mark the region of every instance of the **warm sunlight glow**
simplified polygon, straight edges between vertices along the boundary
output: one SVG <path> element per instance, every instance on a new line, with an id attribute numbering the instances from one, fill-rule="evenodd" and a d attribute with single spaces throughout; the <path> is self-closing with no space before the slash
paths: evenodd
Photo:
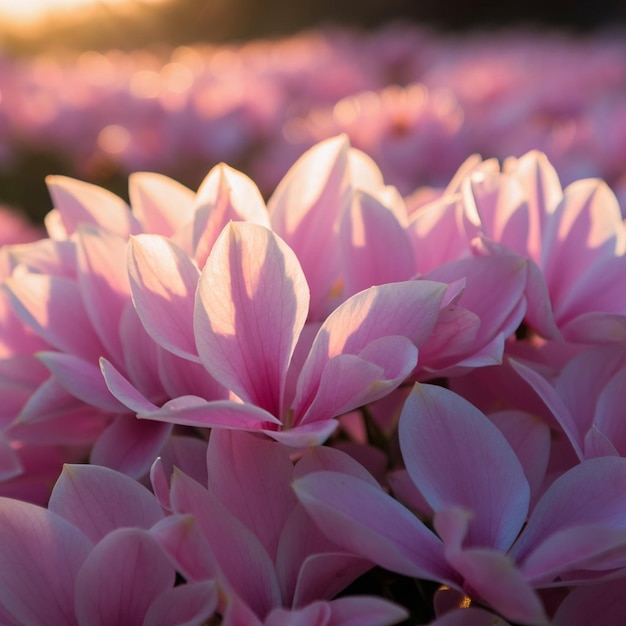
<path id="1" fill-rule="evenodd" d="M 118 5 L 127 2 L 132 2 L 134 0 L 0 0 L 0 21 L 8 19 L 16 22 L 31 23 L 50 15 L 67 12 L 75 9 L 99 5 Z M 154 2 L 159 0 L 148 0 Z"/>

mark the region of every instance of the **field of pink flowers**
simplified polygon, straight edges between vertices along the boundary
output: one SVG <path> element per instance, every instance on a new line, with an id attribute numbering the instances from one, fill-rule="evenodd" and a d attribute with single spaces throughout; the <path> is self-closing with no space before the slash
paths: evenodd
<path id="1" fill-rule="evenodd" d="M 434 626 L 618 626 L 626 620 L 626 230 L 618 198 L 626 169 L 620 154 L 626 144 L 626 45 L 618 39 L 577 42 L 522 35 L 456 41 L 398 28 L 367 37 L 339 32 L 229 48 L 176 50 L 164 66 L 154 54 L 86 53 L 75 61 L 6 61 L 0 115 L 4 163 L 27 144 L 62 152 L 80 177 L 95 180 L 106 162 L 128 177 L 128 201 L 101 186 L 52 172 L 46 179 L 52 204 L 42 233 L 7 211 L 0 214 L 0 624 L 23 626 L 373 626 L 427 624 Z M 160 171 L 192 178 L 204 167 L 208 171 L 195 191 Z"/>

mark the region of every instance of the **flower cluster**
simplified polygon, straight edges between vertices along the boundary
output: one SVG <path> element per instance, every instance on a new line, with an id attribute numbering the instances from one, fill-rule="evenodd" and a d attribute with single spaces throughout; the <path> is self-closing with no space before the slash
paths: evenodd
<path id="1" fill-rule="evenodd" d="M 315 31 L 272 42 L 258 41 L 240 45 L 182 47 L 166 52 L 91 52 L 58 58 L 0 59 L 0 162 L 15 171 L 28 154 L 45 155 L 68 174 L 108 185 L 136 170 L 158 171 L 195 186 L 203 178 L 205 165 L 224 161 L 248 173 L 268 196 L 296 157 L 317 142 L 341 133 L 349 134 L 352 144 L 374 158 L 388 180 L 406 194 L 419 185 L 443 186 L 467 155 L 476 152 L 501 158 L 539 149 L 546 153 L 566 184 L 583 177 L 600 176 L 621 196 L 625 189 L 626 101 L 625 38 L 606 33 L 586 39 L 524 32 L 458 37 L 435 35 L 407 25 L 395 25 L 367 34 L 343 30 Z"/>
<path id="2" fill-rule="evenodd" d="M 375 162 L 341 135 L 316 144 L 296 161 L 266 203 L 252 179 L 222 163 L 210 171 L 196 193 L 161 174 L 135 173 L 130 178 L 130 205 L 101 187 L 56 175 L 47 180 L 55 208 L 46 217 L 47 238 L 3 247 L 0 359 L 0 621 L 7 624 L 156 625 L 190 624 L 334 626 L 430 623 L 440 626 L 498 624 L 605 626 L 626 620 L 623 584 L 626 568 L 626 442 L 623 411 L 626 374 L 626 231 L 617 198 L 603 181 L 585 178 L 563 188 L 546 155 L 536 151 L 503 162 L 470 157 L 443 191 L 419 190 L 407 198 L 386 183 Z"/>

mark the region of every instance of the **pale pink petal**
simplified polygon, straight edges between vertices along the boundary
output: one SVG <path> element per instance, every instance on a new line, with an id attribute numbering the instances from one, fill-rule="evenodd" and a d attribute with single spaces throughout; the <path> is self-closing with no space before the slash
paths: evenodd
<path id="1" fill-rule="evenodd" d="M 527 153 L 518 159 L 510 159 L 505 162 L 503 169 L 519 180 L 526 191 L 526 200 L 528 204 L 529 225 L 528 238 L 528 253 L 535 262 L 540 263 L 542 248 L 542 233 L 549 215 L 553 213 L 562 197 L 562 188 L 556 171 L 544 153 L 534 150 Z"/>
<path id="2" fill-rule="evenodd" d="M 601 525 L 607 529 L 626 530 L 626 459 L 615 457 L 601 457 L 587 460 L 564 473 L 548 488 L 536 505 L 521 536 L 512 548 L 512 553 L 517 562 L 522 562 L 541 543 L 554 533 L 572 527 L 584 525 Z"/>
<path id="3" fill-rule="evenodd" d="M 383 567 L 409 576 L 444 581 L 454 580 L 454 575 L 445 562 L 443 554 L 443 546 L 437 537 L 406 509 L 381 489 L 350 475 L 325 471 L 307 475 L 295 481 L 293 486 L 300 500 L 321 529 L 338 545 Z"/>
<path id="4" fill-rule="evenodd" d="M 543 376 L 528 366 L 514 359 L 508 359 L 513 368 L 531 387 L 551 412 L 552 413 L 567 436 L 579 459 L 583 460 L 582 443 L 583 437 L 579 424 L 577 424 L 569 409 L 555 389 Z"/>
<path id="5" fill-rule="evenodd" d="M 308 288 L 298 260 L 292 250 L 272 232 L 261 226 L 242 222 L 229 224 L 217 241 L 202 273 L 197 292 L 194 326 L 198 351 L 203 364 L 216 379 L 243 399 L 277 416 L 282 414 L 282 398 L 289 361 L 308 313 Z"/>
<path id="6" fill-rule="evenodd" d="M 545 477 L 550 453 L 551 439 L 550 428 L 541 420 L 532 414 L 519 411 L 500 411 L 489 416 L 490 419 L 504 435 L 520 461 L 531 490 L 531 498 L 538 493 Z"/>
<path id="7" fill-rule="evenodd" d="M 132 412 L 139 413 L 144 413 L 157 410 L 159 408 L 151 402 L 138 390 L 106 359 L 102 358 L 99 362 L 103 377 L 110 392 L 117 399 Z"/>
<path id="8" fill-rule="evenodd" d="M 23 321 L 54 348 L 94 361 L 106 353 L 89 320 L 78 285 L 69 279 L 52 276 L 25 273 L 19 276 L 7 279 L 4 284 L 8 290 L 17 313 Z"/>
<path id="9" fill-rule="evenodd" d="M 279 538 L 288 515 L 297 502 L 290 485 L 293 465 L 286 449 L 279 444 L 248 433 L 215 430 L 211 435 L 206 455 L 208 472 L 208 489 L 224 506 L 253 532 L 265 547 L 271 558 L 275 558 Z"/>
<path id="10" fill-rule="evenodd" d="M 339 249 L 337 244 L 336 224 L 341 213 L 349 202 L 349 179 L 348 156 L 350 147 L 347 136 L 343 135 L 319 143 L 304 154 L 292 167 L 279 184 L 268 203 L 272 229 L 296 252 L 311 290 L 311 319 L 323 319 L 326 313 L 328 295 L 339 271 Z"/>
<path id="11" fill-rule="evenodd" d="M 613 314 L 599 311 L 581 314 L 569 322 L 563 325 L 562 330 L 564 337 L 568 340 L 573 342 L 606 344 L 607 343 L 622 343 L 626 342 L 626 316 L 622 314 Z M 594 294 L 589 294 L 589 298 L 585 302 L 595 302 Z M 613 280 L 612 286 L 616 284 Z"/>
<path id="12" fill-rule="evenodd" d="M 335 420 L 321 420 L 302 425 L 297 425 L 289 429 L 283 430 L 271 430 L 267 429 L 260 431 L 271 438 L 287 446 L 298 448 L 305 448 L 322 445 L 335 431 L 340 424 Z"/>
<path id="13" fill-rule="evenodd" d="M 155 459 L 159 454 L 173 428 L 171 424 L 146 421 L 140 420 L 128 414 L 117 417 L 98 439 L 91 450 L 90 463 L 106 466 L 138 479 L 146 475 Z"/>
<path id="14" fill-rule="evenodd" d="M 141 227 L 132 215 L 128 206 L 122 199 L 110 192 L 95 185 L 63 176 L 47 176 L 46 182 L 55 207 L 61 217 L 62 223 L 68 234 L 72 234 L 81 224 L 91 224 L 125 237 L 140 232 Z"/>
<path id="15" fill-rule="evenodd" d="M 184 584 L 167 590 L 159 595 L 152 603 L 146 614 L 143 626 L 171 626 L 175 624 L 179 626 L 200 626 L 209 622 L 217 608 L 218 600 L 218 589 L 214 581 L 201 581 Z"/>
<path id="16" fill-rule="evenodd" d="M 391 626 L 399 623 L 409 617 L 406 609 L 381 598 L 364 596 L 348 596 L 333 600 L 330 604 L 332 612 L 328 626 Z"/>
<path id="17" fill-rule="evenodd" d="M 138 413 L 138 417 L 145 419 L 175 424 L 205 428 L 224 428 L 238 430 L 260 430 L 272 425 L 279 425 L 280 423 L 275 417 L 266 411 L 253 405 L 226 400 L 222 401 L 208 401 L 197 396 L 181 396 L 165 403 L 160 409 L 156 408 Z"/>
<path id="18" fill-rule="evenodd" d="M 518 534 L 525 520 L 529 504 L 530 490 L 520 462 L 502 434 L 482 413 L 461 397 L 441 387 L 417 384 L 405 403 L 399 423 L 400 443 L 405 464 L 414 483 L 435 511 L 451 505 L 471 510 L 473 516 L 468 535 L 468 546 L 485 546 L 506 550 Z"/>
<path id="19" fill-rule="evenodd" d="M 321 554 L 314 554 L 307 557 L 299 570 L 296 587 L 293 596 L 293 607 L 300 607 L 316 600 L 330 600 L 335 597 L 349 585 L 372 568 L 372 563 L 365 559 L 342 552 L 336 553 L 325 552 Z"/>
<path id="20" fill-rule="evenodd" d="M 502 332 L 507 336 L 513 332 L 522 320 L 525 310 L 519 308 L 526 287 L 527 271 L 527 261 L 521 257 L 506 255 L 494 255 L 492 256 L 481 256 L 464 259 L 439 267 L 428 274 L 427 278 L 450 283 L 461 278 L 466 280 L 465 288 L 458 304 L 478 315 L 481 321 L 476 340 L 476 347 L 480 347 L 492 340 L 495 335 Z"/>
<path id="21" fill-rule="evenodd" d="M 19 457 L 18 453 L 7 438 L 0 431 L 0 482 L 4 482 L 21 475 L 23 473 L 24 469 Z"/>
<path id="22" fill-rule="evenodd" d="M 142 624 L 152 602 L 174 584 L 175 572 L 166 555 L 153 538 L 145 531 L 133 528 L 122 528 L 113 531 L 100 541 L 85 560 L 76 580 L 76 616 L 81 626 L 111 626 L 127 624 Z"/>
<path id="23" fill-rule="evenodd" d="M 187 254 L 172 242 L 162 237 L 154 235 L 140 235 L 130 240 L 128 260 L 128 270 L 134 305 L 145 329 L 152 338 L 161 346 L 179 356 L 193 360 L 198 360 L 193 331 L 193 317 L 195 292 L 199 278 L 199 270 Z"/>
<path id="24" fill-rule="evenodd" d="M 194 192 L 176 181 L 161 174 L 149 172 L 136 172 L 129 175 L 129 194 L 133 213 L 142 225 L 144 231 L 168 237 L 173 235 L 180 227 L 192 219 L 195 196 Z"/>
<path id="25" fill-rule="evenodd" d="M 122 341 L 119 330 L 120 320 L 123 311 L 130 298 L 130 290 L 125 260 L 127 248 L 127 239 L 104 230 L 91 227 L 82 227 L 76 232 L 78 284 L 87 315 L 93 326 L 96 333 L 108 351 L 119 363 L 122 359 Z"/>
<path id="26" fill-rule="evenodd" d="M 549 622 L 539 597 L 508 557 L 500 553 L 486 549 L 462 550 L 448 557 L 457 571 L 463 575 L 465 582 L 475 599 L 491 606 L 508 619 L 514 622 L 539 626 L 546 626 Z"/>
<path id="27" fill-rule="evenodd" d="M 577 580 L 586 580 L 585 570 L 608 573 L 626 566 L 626 529 L 610 529 L 600 524 L 588 524 L 583 526 L 577 526 L 556 532 L 550 536 L 530 554 L 520 569 L 526 579 L 535 586 L 545 585 L 560 577 L 565 580 L 563 584 L 571 585 Z"/>
<path id="28" fill-rule="evenodd" d="M 205 489 L 179 471 L 175 471 L 172 481 L 171 500 L 175 512 L 193 514 L 209 542 L 221 569 L 229 583 L 239 595 L 256 614 L 265 615 L 271 607 L 280 605 L 280 593 L 273 564 L 267 552 L 258 539 L 214 497 Z"/>
<path id="29" fill-rule="evenodd" d="M 194 259 L 199 267 L 203 267 L 221 231 L 231 221 L 244 221 L 270 227 L 268 212 L 264 201 L 256 185 L 249 177 L 222 163 L 212 169 L 199 187 L 196 199 L 193 226 L 193 239 Z"/>
<path id="30" fill-rule="evenodd" d="M 469 254 L 468 242 L 462 226 L 462 217 L 463 205 L 459 194 L 451 194 L 431 202 L 417 210 L 410 218 L 406 231 L 413 245 L 416 262 L 416 271 L 424 275 L 440 266 Z"/>
<path id="31" fill-rule="evenodd" d="M 166 517 L 150 528 L 150 533 L 158 542 L 171 558 L 177 570 L 188 581 L 201 581 L 212 580 L 218 576 L 219 569 L 209 542 L 199 526 L 198 522 L 193 515 L 182 515 L 174 514 Z"/>
<path id="32" fill-rule="evenodd" d="M 161 509 L 154 497 L 143 485 L 125 475 L 107 468 L 94 465 L 74 465 L 66 464 L 53 489 L 48 506 L 49 510 L 55 512 L 78 528 L 95 544 L 114 529 L 124 527 L 137 527 L 147 529 L 164 517 Z"/>
<path id="33" fill-rule="evenodd" d="M 518 180 L 505 174 L 495 173 L 488 175 L 479 173 L 465 179 L 461 186 L 461 192 L 463 197 L 465 230 L 468 240 L 485 233 L 490 238 L 507 246 L 522 256 L 526 256 L 529 225 L 528 205 L 525 200 L 525 188 Z"/>
<path id="34" fill-rule="evenodd" d="M 348 297 L 371 286 L 407 280 L 416 273 L 413 251 L 405 231 L 392 212 L 375 198 L 364 192 L 357 192 L 350 208 L 344 212 L 340 224 L 340 241 L 342 248 L 342 266 L 344 278 L 344 287 L 343 296 Z M 393 254 L 388 253 L 393 249 Z"/>
<path id="35" fill-rule="evenodd" d="M 50 371 L 58 383 L 68 392 L 86 404 L 94 406 L 103 410 L 117 413 L 126 412 L 124 406 L 111 393 L 107 387 L 99 367 L 95 364 L 73 355 L 54 352 L 40 352 L 37 357 Z"/>
<path id="36" fill-rule="evenodd" d="M 332 418 L 374 401 L 388 394 L 400 385 L 416 366 L 418 351 L 411 341 L 405 337 L 389 336 L 372 341 L 358 355 L 340 354 L 331 358 L 323 368 L 316 395 L 302 417 L 297 416 L 296 424 L 302 424 Z"/>
<path id="37" fill-rule="evenodd" d="M 320 329 L 315 339 L 308 358 L 303 367 L 298 382 L 297 394 L 292 407 L 296 415 L 301 414 L 315 397 L 324 368 L 331 358 L 340 354 L 357 355 L 375 340 L 390 336 L 404 336 L 418 347 L 425 343 L 433 331 L 439 314 L 439 307 L 446 290 L 445 284 L 428 281 L 404 281 L 370 288 L 348 299 L 329 316 Z"/>
<path id="38" fill-rule="evenodd" d="M 77 574 L 92 546 L 91 542 L 76 528 L 54 513 L 27 503 L 0 497 L 0 611 L 12 620 L 8 623 L 47 626 L 51 624 L 77 624 L 74 615 L 74 582 Z"/>

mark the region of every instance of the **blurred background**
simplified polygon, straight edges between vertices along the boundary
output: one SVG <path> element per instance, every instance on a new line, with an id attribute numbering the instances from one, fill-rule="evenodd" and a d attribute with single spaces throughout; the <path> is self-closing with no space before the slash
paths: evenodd
<path id="1" fill-rule="evenodd" d="M 46 174 L 64 174 L 102 185 L 127 198 L 128 173 L 138 170 L 159 171 L 195 189 L 212 166 L 223 160 L 251 175 L 267 197 L 296 157 L 318 140 L 342 132 L 377 161 L 387 179 L 406 194 L 421 186 L 444 186 L 464 159 L 476 151 L 486 157 L 519 156 L 529 149 L 543 149 L 557 166 L 564 183 L 585 176 L 603 176 L 622 197 L 626 183 L 626 0 L 526 1 L 522 3 L 412 0 L 65 0 L 0 0 L 0 204 L 14 206 L 39 223 L 51 206 L 44 182 Z"/>

